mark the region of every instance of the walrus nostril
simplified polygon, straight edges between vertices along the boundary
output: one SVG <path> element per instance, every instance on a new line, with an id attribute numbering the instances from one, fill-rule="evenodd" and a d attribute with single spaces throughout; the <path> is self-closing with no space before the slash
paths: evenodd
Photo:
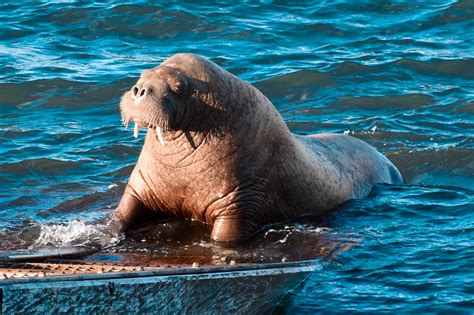
<path id="1" fill-rule="evenodd" d="M 140 97 L 143 97 L 146 93 L 146 89 L 142 89 L 140 93 Z"/>
<path id="2" fill-rule="evenodd" d="M 136 96 L 137 96 L 139 90 L 138 87 L 135 86 L 133 89 L 133 95 Z"/>

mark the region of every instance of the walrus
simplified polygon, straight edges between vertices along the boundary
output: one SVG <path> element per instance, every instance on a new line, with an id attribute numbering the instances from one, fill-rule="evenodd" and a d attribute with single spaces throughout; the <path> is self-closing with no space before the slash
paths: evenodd
<path id="1" fill-rule="evenodd" d="M 110 217 L 111 226 L 118 231 L 124 231 L 144 213 L 151 211 L 158 214 L 200 221 L 212 226 L 211 238 L 218 242 L 239 242 L 250 238 L 264 226 L 305 216 L 318 216 L 351 199 L 365 197 L 377 183 L 401 184 L 403 180 L 399 171 L 388 159 L 367 143 L 348 135 L 330 134 L 298 135 L 291 133 L 276 108 L 257 88 L 235 76 L 207 59 L 191 54 L 176 54 L 165 60 L 157 67 L 144 71 L 136 84 L 122 96 L 120 103 L 121 116 L 125 126 L 134 121 L 134 134 L 137 138 L 141 127 L 147 130 L 143 147 L 118 206 Z"/>

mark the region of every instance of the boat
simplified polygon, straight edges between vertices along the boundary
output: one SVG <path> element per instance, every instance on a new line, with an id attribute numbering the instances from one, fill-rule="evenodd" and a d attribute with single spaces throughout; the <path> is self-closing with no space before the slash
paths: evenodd
<path id="1" fill-rule="evenodd" d="M 299 286 L 312 273 L 321 268 L 320 260 L 288 261 L 261 263 L 242 263 L 231 260 L 220 260 L 210 263 L 200 263 L 191 259 L 180 262 L 170 257 L 146 262 L 115 259 L 117 255 L 92 254 L 94 250 L 89 248 L 73 247 L 69 248 L 48 248 L 32 251 L 25 250 L 21 251 L 0 252 L 0 309 L 2 314 L 30 313 L 33 309 L 35 313 L 194 313 L 204 314 L 211 313 L 270 313 L 287 293 Z M 86 254 L 90 255 L 85 258 L 78 258 Z"/>

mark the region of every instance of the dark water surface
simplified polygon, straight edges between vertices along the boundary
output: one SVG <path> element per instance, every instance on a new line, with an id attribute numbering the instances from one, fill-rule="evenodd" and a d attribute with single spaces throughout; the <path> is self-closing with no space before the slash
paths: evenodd
<path id="1" fill-rule="evenodd" d="M 108 252 L 169 254 L 185 245 L 195 255 L 200 251 L 213 259 L 282 259 L 286 254 L 295 259 L 319 253 L 324 268 L 282 301 L 276 311 L 287 313 L 351 311 L 372 312 L 388 311 L 411 312 L 474 312 L 474 1 L 235 1 L 195 2 L 120 2 L 64 1 L 60 3 L 3 1 L 0 8 L 0 249 L 25 248 L 34 244 L 69 244 L 89 238 L 108 246 Z M 191 52 L 207 57 L 260 89 L 274 103 L 293 132 L 303 134 L 323 132 L 349 133 L 370 143 L 392 160 L 406 178 L 406 186 L 377 186 L 368 198 L 351 202 L 319 224 L 304 222 L 273 228 L 245 248 L 228 250 L 207 241 L 208 229 L 174 222 L 163 223 L 157 230 L 140 231 L 124 240 L 114 239 L 95 230 L 92 223 L 101 219 L 116 206 L 143 142 L 143 132 L 137 140 L 120 123 L 118 100 L 144 70 L 154 66 L 175 52 Z M 338 244 L 337 256 L 325 254 L 329 243 Z M 292 247 L 304 241 L 306 253 L 291 252 Z M 170 240 L 173 231 L 181 231 L 184 239 Z"/>

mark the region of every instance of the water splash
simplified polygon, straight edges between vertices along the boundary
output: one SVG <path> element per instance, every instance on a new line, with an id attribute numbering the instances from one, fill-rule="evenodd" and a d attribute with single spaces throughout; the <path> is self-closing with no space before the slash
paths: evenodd
<path id="1" fill-rule="evenodd" d="M 86 246 L 98 246 L 102 248 L 108 248 L 117 245 L 125 236 L 121 233 L 114 233 L 110 231 L 106 225 L 86 222 L 81 220 L 74 220 L 64 224 L 53 224 L 41 225 L 40 235 L 39 236 L 30 248 L 34 248 L 46 246 L 75 246 L 79 245 Z"/>

